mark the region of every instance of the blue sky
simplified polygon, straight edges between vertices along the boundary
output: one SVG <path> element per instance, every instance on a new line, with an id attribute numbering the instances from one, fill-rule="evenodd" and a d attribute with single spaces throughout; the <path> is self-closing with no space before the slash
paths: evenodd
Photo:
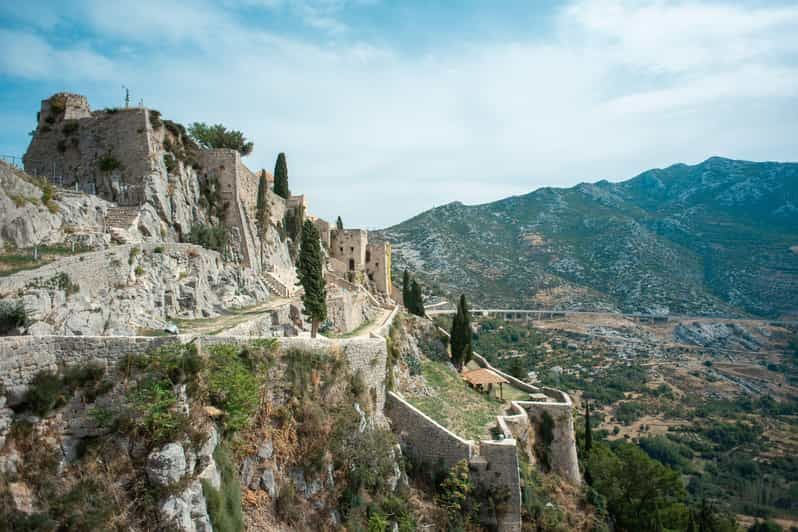
<path id="1" fill-rule="evenodd" d="M 93 108 L 121 105 L 125 84 L 133 98 L 179 122 L 218 122 L 244 131 L 256 146 L 246 163 L 252 168 L 272 168 L 278 151 L 287 152 L 292 191 L 308 195 L 313 213 L 331 219 L 340 214 L 347 225 L 373 228 L 394 224 L 432 206 L 456 200 L 476 204 L 546 186 L 568 186 L 583 181 L 626 179 L 641 171 L 678 162 L 696 163 L 712 155 L 755 160 L 798 161 L 798 3 L 794 1 L 710 2 L 706 1 L 536 0 L 521 1 L 251 0 L 75 0 L 69 1 L 0 2 L 0 154 L 23 154 L 40 100 L 61 89 L 86 94 Z"/>

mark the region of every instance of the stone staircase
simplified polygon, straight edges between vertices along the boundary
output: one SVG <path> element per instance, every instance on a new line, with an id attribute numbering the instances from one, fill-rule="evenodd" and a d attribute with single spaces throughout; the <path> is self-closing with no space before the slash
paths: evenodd
<path id="1" fill-rule="evenodd" d="M 106 213 L 105 222 L 106 232 L 110 233 L 112 240 L 124 244 L 130 243 L 132 239 L 128 229 L 138 222 L 139 212 L 139 207 L 110 207 Z"/>
<path id="2" fill-rule="evenodd" d="M 291 297 L 294 291 L 292 290 L 270 272 L 264 271 L 262 274 L 263 281 L 271 292 L 283 297 Z"/>

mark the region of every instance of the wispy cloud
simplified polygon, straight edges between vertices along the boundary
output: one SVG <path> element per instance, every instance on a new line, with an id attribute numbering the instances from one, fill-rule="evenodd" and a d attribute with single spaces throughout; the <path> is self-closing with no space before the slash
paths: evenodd
<path id="1" fill-rule="evenodd" d="M 47 27 L 78 27 L 85 36 L 63 44 L 47 29 L 22 20 L 12 29 L 0 31 L 0 45 L 5 52 L 0 59 L 0 75 L 13 79 L 59 79 L 82 91 L 80 80 L 104 81 L 114 91 L 123 79 L 145 102 L 180 120 L 218 121 L 245 131 L 257 144 L 250 165 L 271 167 L 276 151 L 287 151 L 294 189 L 308 193 L 314 212 L 329 218 L 342 214 L 348 223 L 373 226 L 396 222 L 432 205 L 454 200 L 485 201 L 547 185 L 568 185 L 584 179 L 624 178 L 646 168 L 681 161 L 694 162 L 714 154 L 756 159 L 796 159 L 798 142 L 798 6 L 651 1 L 635 2 L 580 0 L 562 6 L 547 34 L 486 39 L 477 34 L 463 34 L 454 42 L 411 53 L 397 40 L 363 41 L 345 16 L 351 4 L 343 1 L 231 0 L 224 1 L 144 0 L 135 4 L 95 0 L 77 0 L 74 9 Z M 291 15 L 330 40 L 270 30 L 240 12 L 243 6 L 266 17 Z"/>

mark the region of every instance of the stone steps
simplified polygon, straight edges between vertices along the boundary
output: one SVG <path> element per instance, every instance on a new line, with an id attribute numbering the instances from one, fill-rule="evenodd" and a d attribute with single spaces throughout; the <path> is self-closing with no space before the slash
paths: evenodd
<path id="1" fill-rule="evenodd" d="M 116 227 L 126 229 L 134 224 L 139 214 L 139 207 L 110 207 L 106 213 L 105 222 L 107 227 Z"/>

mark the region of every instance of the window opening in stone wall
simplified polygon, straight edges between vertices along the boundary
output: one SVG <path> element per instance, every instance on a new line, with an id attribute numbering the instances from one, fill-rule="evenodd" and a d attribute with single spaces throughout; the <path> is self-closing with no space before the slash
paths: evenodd
<path id="1" fill-rule="evenodd" d="M 366 259 L 365 257 L 366 262 L 370 262 L 371 258 L 371 254 L 369 250 L 367 250 L 366 253 Z"/>
<path id="2" fill-rule="evenodd" d="M 349 262 L 349 269 L 350 271 L 354 271 L 355 269 L 355 263 L 354 259 L 350 259 Z"/>

